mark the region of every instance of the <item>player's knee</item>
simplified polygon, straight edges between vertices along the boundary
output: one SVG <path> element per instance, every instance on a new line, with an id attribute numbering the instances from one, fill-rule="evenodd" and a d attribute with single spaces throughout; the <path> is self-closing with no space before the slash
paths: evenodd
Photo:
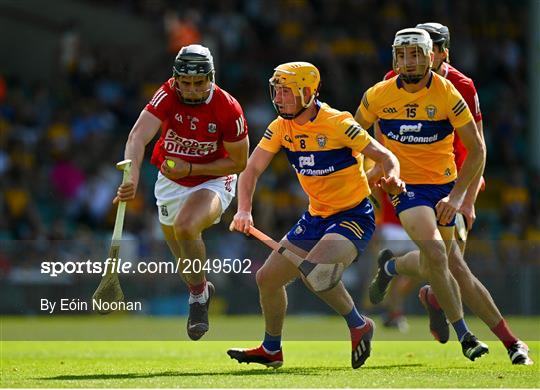
<path id="1" fill-rule="evenodd" d="M 270 272 L 262 266 L 256 273 L 256 282 L 259 290 L 275 290 L 284 287 L 276 282 L 276 278 L 272 276 Z"/>
<path id="2" fill-rule="evenodd" d="M 199 225 L 192 220 L 185 218 L 177 218 L 174 223 L 174 229 L 175 235 L 177 239 L 194 239 L 198 238 L 201 232 Z"/>
<path id="3" fill-rule="evenodd" d="M 267 272 L 265 271 L 264 267 L 261 267 L 256 273 L 256 283 L 259 289 L 266 289 L 270 283 Z"/>
<path id="4" fill-rule="evenodd" d="M 427 266 L 430 272 L 439 272 L 448 269 L 448 260 L 445 248 L 443 243 L 439 245 L 434 243 L 433 245 L 429 245 L 424 251 L 424 254 L 427 260 Z"/>

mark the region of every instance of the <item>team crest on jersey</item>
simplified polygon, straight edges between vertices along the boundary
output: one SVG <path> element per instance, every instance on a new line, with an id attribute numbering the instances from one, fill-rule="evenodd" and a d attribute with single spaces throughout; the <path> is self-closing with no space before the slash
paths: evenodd
<path id="1" fill-rule="evenodd" d="M 451 175 L 451 171 L 450 168 L 446 168 L 445 172 L 444 173 L 445 176 L 449 176 Z"/>
<path id="2" fill-rule="evenodd" d="M 435 117 L 437 110 L 437 108 L 433 105 L 429 105 L 425 107 L 426 112 L 429 119 L 433 119 Z"/>
<path id="3" fill-rule="evenodd" d="M 211 133 L 216 133 L 217 129 L 217 125 L 214 123 L 209 123 L 208 126 L 208 132 Z"/>
<path id="4" fill-rule="evenodd" d="M 319 134 L 318 136 L 317 134 L 317 142 L 320 148 L 324 148 L 326 146 L 328 139 L 325 135 L 323 135 Z"/>
<path id="5" fill-rule="evenodd" d="M 300 225 L 299 225 L 295 228 L 294 233 L 297 236 L 303 234 L 305 230 L 304 226 Z"/>

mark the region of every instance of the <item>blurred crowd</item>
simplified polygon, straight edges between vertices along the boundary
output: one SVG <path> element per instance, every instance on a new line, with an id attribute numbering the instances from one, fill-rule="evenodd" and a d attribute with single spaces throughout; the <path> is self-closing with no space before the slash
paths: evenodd
<path id="1" fill-rule="evenodd" d="M 421 22 L 436 21 L 448 25 L 451 32 L 450 62 L 474 80 L 479 93 L 488 152 L 486 175 L 487 187 L 478 200 L 478 221 L 471 237 L 491 242 L 540 241 L 540 174 L 527 165 L 528 108 L 527 53 L 527 3 L 482 0 L 473 2 L 436 1 L 322 0 L 222 0 L 218 1 L 100 0 L 91 3 L 150 21 L 161 34 L 161 54 L 147 69 L 131 66 L 143 54 L 136 51 L 119 55 L 104 42 L 102 46 L 89 45 L 74 24 L 59 35 L 56 73 L 42 82 L 27 81 L 24 74 L 0 74 L 0 207 L 4 217 L 0 219 L 0 239 L 40 242 L 86 238 L 102 240 L 110 236 L 115 212 L 111 202 L 122 176 L 113 166 L 123 158 L 123 148 L 128 134 L 140 111 L 162 82 L 170 77 L 173 58 L 181 46 L 196 42 L 209 46 L 215 55 L 217 83 L 236 97 L 243 107 L 248 121 L 252 148 L 256 145 L 267 125 L 275 116 L 268 94 L 267 82 L 274 66 L 285 61 L 304 60 L 316 64 L 322 72 L 321 99 L 337 108 L 354 113 L 364 91 L 382 78 L 391 65 L 391 45 L 395 31 Z M 256 195 L 254 214 L 256 223 L 275 238 L 281 237 L 305 209 L 307 201 L 282 153 L 260 180 Z M 161 239 L 152 188 L 158 171 L 146 159 L 144 164 L 136 200 L 130 203 L 125 228 L 128 236 L 144 241 Z M 0 276 L 28 259 L 24 256 L 16 258 L 0 248 Z M 500 256 L 509 253 L 491 248 L 489 254 L 506 263 Z M 537 261 L 540 257 L 536 251 L 528 260 L 518 255 L 515 261 Z M 234 203 L 223 219 L 227 225 L 235 209 Z M 241 240 L 240 235 L 231 234 L 228 240 Z"/>

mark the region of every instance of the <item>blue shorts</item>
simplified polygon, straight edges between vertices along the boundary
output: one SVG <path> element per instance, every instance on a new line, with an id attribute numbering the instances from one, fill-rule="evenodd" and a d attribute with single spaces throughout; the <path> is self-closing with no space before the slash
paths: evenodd
<path id="1" fill-rule="evenodd" d="M 358 205 L 352 208 L 329 216 L 325 218 L 318 216 L 313 216 L 307 211 L 303 214 L 301 218 L 292 228 L 287 234 L 287 239 L 293 244 L 309 252 L 326 233 L 337 233 L 347 238 L 354 244 L 358 251 L 357 257 L 361 255 L 366 248 L 369 241 L 375 229 L 375 223 L 373 207 L 367 198 Z"/>
<path id="2" fill-rule="evenodd" d="M 419 206 L 427 206 L 431 208 L 435 211 L 435 207 L 438 202 L 449 194 L 454 186 L 454 181 L 450 182 L 450 183 L 438 185 L 406 185 L 407 192 L 397 195 L 392 195 L 391 200 L 398 216 L 402 211 Z M 455 226 L 455 216 L 449 223 L 443 226 Z"/>

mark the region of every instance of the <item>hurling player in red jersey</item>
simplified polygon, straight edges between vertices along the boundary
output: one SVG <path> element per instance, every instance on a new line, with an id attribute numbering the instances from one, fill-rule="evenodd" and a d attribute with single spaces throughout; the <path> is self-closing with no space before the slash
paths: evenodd
<path id="1" fill-rule="evenodd" d="M 461 207 L 456 215 L 456 239 L 449 256 L 449 268 L 459 285 L 463 303 L 483 321 L 501 341 L 507 349 L 510 360 L 514 364 L 531 365 L 532 361 L 528 355 L 528 347 L 514 335 L 493 300 L 489 292 L 470 270 L 463 257 L 465 250 L 467 235 L 476 218 L 474 205 L 479 191 L 485 185 L 480 171 L 469 187 Z M 448 27 L 438 23 L 423 23 L 415 26 L 428 32 L 433 42 L 434 61 L 432 66 L 432 70 L 450 81 L 462 95 L 472 114 L 480 134 L 483 139 L 483 127 L 478 96 L 473 81 L 458 70 L 449 64 L 449 56 L 450 36 Z M 448 322 L 430 286 L 426 285 L 420 289 L 419 296 L 421 302 L 428 312 L 430 319 L 430 331 L 438 341 L 445 343 L 449 336 Z M 455 160 L 458 172 L 463 165 L 467 152 L 457 133 L 455 133 L 454 146 Z M 412 251 L 400 258 L 412 264 L 419 262 L 419 251 Z M 389 71 L 384 78 L 388 79 L 396 75 L 395 71 Z"/>
<path id="2" fill-rule="evenodd" d="M 232 96 L 215 84 L 213 58 L 208 48 L 197 44 L 182 47 L 174 61 L 173 74 L 157 91 L 141 113 L 129 135 L 125 150 L 125 158 L 133 160 L 132 181 L 119 187 L 115 202 L 131 200 L 135 197 L 145 147 L 161 129 L 159 138 L 154 147 L 151 162 L 159 170 L 155 187 L 155 192 L 158 215 L 165 238 L 173 254 L 180 263 L 180 272 L 190 290 L 187 335 L 194 340 L 200 339 L 209 329 L 208 310 L 210 299 L 214 292 L 214 286 L 206 280 L 204 271 L 187 273 L 181 272 L 188 262 L 183 259 L 199 259 L 205 264 L 206 252 L 201 232 L 219 221 L 235 194 L 237 175 L 246 165 L 248 154 L 247 124 L 241 106 Z"/>

